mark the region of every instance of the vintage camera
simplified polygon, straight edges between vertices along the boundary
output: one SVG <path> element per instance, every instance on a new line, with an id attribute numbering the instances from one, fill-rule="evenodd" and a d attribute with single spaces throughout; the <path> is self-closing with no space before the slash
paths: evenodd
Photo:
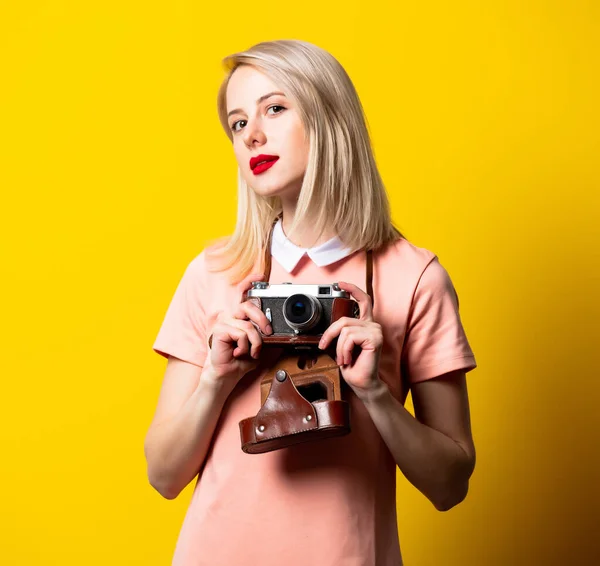
<path id="1" fill-rule="evenodd" d="M 272 326 L 274 334 L 262 337 L 265 343 L 287 344 L 292 343 L 317 344 L 325 330 L 334 322 L 343 316 L 358 318 L 359 314 L 358 303 L 335 283 L 331 284 L 294 284 L 290 283 L 272 284 L 260 281 L 253 283 L 247 294 L 247 298 L 262 310 Z"/>
<path id="2" fill-rule="evenodd" d="M 266 367 L 260 376 L 261 410 L 255 415 L 239 422 L 242 450 L 252 455 L 288 447 L 294 444 L 345 435 L 350 432 L 350 420 L 349 403 L 342 398 L 342 384 L 339 368 L 331 353 L 337 340 L 332 341 L 329 352 L 319 351 L 316 347 L 322 335 L 330 325 L 344 316 L 358 318 L 359 307 L 356 301 L 336 284 L 271 284 L 261 281 L 254 282 L 246 294 L 246 300 L 251 301 L 263 311 L 273 327 L 273 335 L 262 335 L 263 343 L 283 347 L 280 357 L 272 367 Z"/>

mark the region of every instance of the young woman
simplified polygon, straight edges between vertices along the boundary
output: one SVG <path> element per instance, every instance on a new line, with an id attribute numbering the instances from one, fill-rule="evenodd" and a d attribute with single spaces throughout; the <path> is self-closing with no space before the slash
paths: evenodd
<path id="1" fill-rule="evenodd" d="M 165 498 L 174 499 L 191 480 L 198 477 L 172 561 L 175 566 L 282 566 L 388 566 L 402 564 L 396 518 L 395 467 L 440 510 L 450 509 L 465 498 L 475 462 L 465 374 L 477 366 L 458 314 L 458 299 L 448 274 L 434 253 L 411 244 L 392 225 L 386 194 L 374 159 L 360 101 L 344 69 L 329 53 L 307 42 L 286 40 L 262 43 L 224 59 L 228 72 L 218 95 L 218 112 L 239 164 L 239 204 L 234 235 L 210 246 L 190 262 L 174 295 L 153 348 L 168 360 L 158 405 L 145 442 L 149 481 Z M 239 422 L 260 410 L 259 371 L 269 363 L 269 348 L 263 348 L 261 333 L 272 334 L 269 322 L 260 309 L 241 298 L 252 282 L 262 279 L 267 262 L 270 283 L 337 283 L 360 304 L 360 318 L 342 318 L 325 331 L 320 347 L 334 345 L 351 412 L 351 433 L 342 437 L 301 444 L 262 454 L 246 454 L 240 447 Z M 366 256 L 372 250 L 372 296 L 365 289 Z M 412 391 L 416 419 L 403 407 L 409 387 Z"/>

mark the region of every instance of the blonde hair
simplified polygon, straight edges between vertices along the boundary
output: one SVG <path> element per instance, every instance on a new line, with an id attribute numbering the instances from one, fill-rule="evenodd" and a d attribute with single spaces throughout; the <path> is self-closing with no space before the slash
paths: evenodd
<path id="1" fill-rule="evenodd" d="M 279 40 L 258 43 L 247 50 L 224 57 L 223 64 L 228 73 L 219 88 L 217 102 L 220 121 L 229 139 L 234 140 L 227 118 L 226 93 L 230 77 L 240 65 L 250 65 L 264 73 L 295 102 L 309 140 L 309 156 L 293 223 L 287 231 L 290 237 L 296 227 L 309 218 L 318 238 L 326 228 L 331 228 L 351 251 L 375 249 L 404 236 L 392 224 L 387 195 L 375 161 L 363 109 L 353 83 L 340 63 L 327 51 L 307 42 L 296 40 Z M 236 227 L 232 235 L 210 250 L 208 255 L 222 258 L 216 270 L 231 270 L 232 283 L 238 283 L 256 268 L 265 269 L 262 260 L 273 223 L 281 213 L 279 198 L 258 196 L 245 182 L 238 167 L 238 202 Z"/>

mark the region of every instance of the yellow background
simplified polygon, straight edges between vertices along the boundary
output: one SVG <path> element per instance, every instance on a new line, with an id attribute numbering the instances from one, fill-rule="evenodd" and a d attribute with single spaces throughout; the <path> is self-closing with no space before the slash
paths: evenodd
<path id="1" fill-rule="evenodd" d="M 302 38 L 322 46 L 337 56 L 353 78 L 367 113 L 379 166 L 390 193 L 395 220 L 412 242 L 437 252 L 459 291 L 463 321 L 480 366 L 469 379 L 478 462 L 467 501 L 446 513 L 439 513 L 399 474 L 398 500 L 400 537 L 407 566 L 591 565 L 600 563 L 597 527 L 600 506 L 599 245 L 599 100 L 600 10 L 596 1 L 322 2 L 280 3 L 124 2 L 30 1 L 0 3 L 0 127 L 2 371 L 0 402 L 1 565 L 168 565 L 193 484 L 176 501 L 163 500 L 147 483 L 142 441 L 153 412 L 166 362 L 150 350 L 168 303 L 186 266 L 208 240 L 231 231 L 235 216 L 235 161 L 218 121 L 215 102 L 223 56 L 265 39 Z"/>

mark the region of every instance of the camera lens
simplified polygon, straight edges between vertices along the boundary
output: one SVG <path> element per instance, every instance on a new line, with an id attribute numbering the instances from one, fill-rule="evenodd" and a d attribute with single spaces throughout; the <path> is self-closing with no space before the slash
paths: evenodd
<path id="1" fill-rule="evenodd" d="M 301 317 L 305 314 L 306 310 L 306 304 L 301 301 L 296 301 L 291 307 L 291 312 L 294 317 Z"/>
<path id="2" fill-rule="evenodd" d="M 317 324 L 322 314 L 322 307 L 319 301 L 310 295 L 296 294 L 286 298 L 283 307 L 283 316 L 288 325 L 299 332 L 305 332 Z"/>

